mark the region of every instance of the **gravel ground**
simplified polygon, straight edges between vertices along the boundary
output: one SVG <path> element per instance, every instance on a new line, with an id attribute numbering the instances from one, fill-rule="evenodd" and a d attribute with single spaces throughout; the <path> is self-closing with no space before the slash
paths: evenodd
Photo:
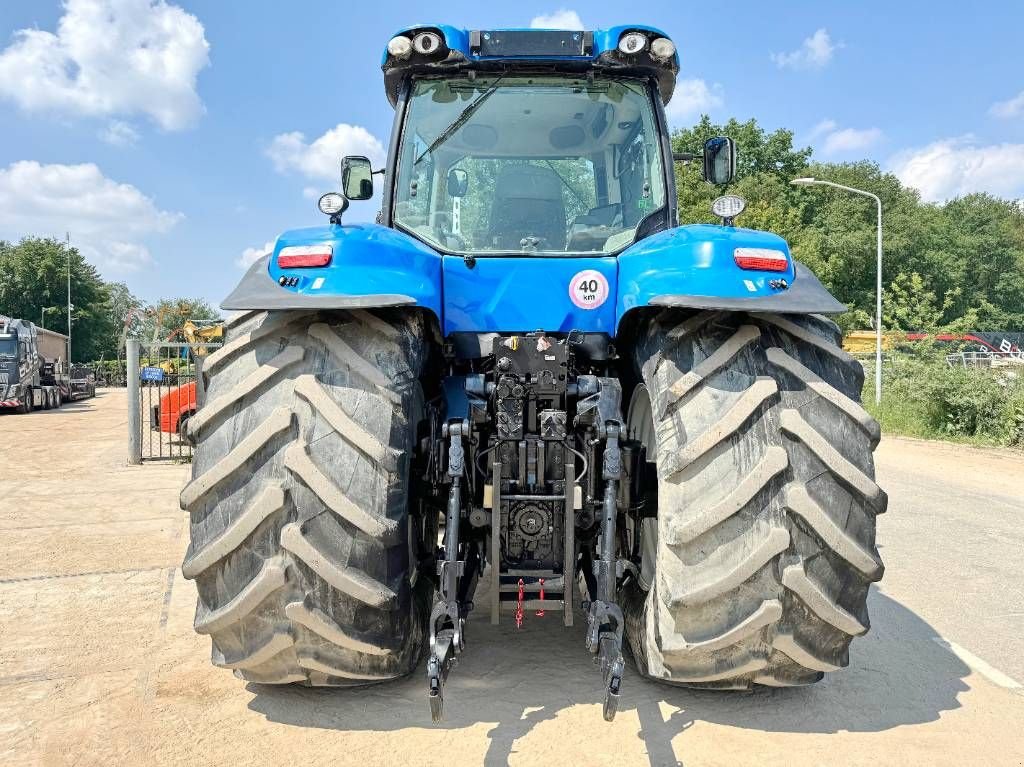
<path id="1" fill-rule="evenodd" d="M 892 497 L 888 514 L 880 519 L 880 544 L 889 571 L 870 599 L 872 631 L 852 646 L 851 667 L 810 688 L 741 694 L 686 691 L 644 681 L 628 668 L 620 714 L 612 725 L 601 720 L 601 678 L 583 649 L 582 626 L 564 630 L 557 619 L 528 617 L 523 630 L 490 626 L 483 615 L 469 623 L 468 647 L 446 690 L 448 722 L 431 725 L 421 673 L 389 685 L 346 691 L 249 686 L 209 664 L 209 641 L 191 632 L 196 592 L 177 570 L 186 546 L 187 525 L 176 498 L 189 469 L 181 465 L 125 466 L 125 392 L 106 389 L 96 399 L 52 411 L 0 417 L 0 765 L 357 765 L 417 763 L 615 765 L 1024 764 L 1024 675 L 1024 550 L 1019 527 L 1024 505 L 1024 456 L 1017 453 L 886 438 L 878 451 L 879 478 Z"/>

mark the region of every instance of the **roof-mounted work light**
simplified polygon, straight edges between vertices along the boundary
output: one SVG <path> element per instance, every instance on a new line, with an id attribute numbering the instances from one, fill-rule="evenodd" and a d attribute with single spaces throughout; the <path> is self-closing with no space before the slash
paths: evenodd
<path id="1" fill-rule="evenodd" d="M 620 38 L 618 44 L 619 51 L 624 54 L 630 55 L 639 53 L 645 49 L 647 45 L 647 38 L 643 33 L 634 31 L 623 34 Z"/>

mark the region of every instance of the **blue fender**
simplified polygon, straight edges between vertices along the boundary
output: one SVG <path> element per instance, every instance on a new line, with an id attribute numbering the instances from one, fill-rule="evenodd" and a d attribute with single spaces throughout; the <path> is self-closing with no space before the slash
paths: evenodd
<path id="1" fill-rule="evenodd" d="M 222 308 L 232 310 L 305 309 L 336 309 L 396 306 L 418 306 L 430 310 L 440 322 L 442 314 L 442 260 L 438 253 L 414 238 L 399 231 L 374 224 L 342 224 L 285 231 L 277 240 L 272 252 L 255 263 L 232 293 L 222 302 Z M 333 247 L 332 262 L 324 267 L 283 269 L 277 265 L 277 256 L 283 247 L 328 244 Z"/>
<path id="2" fill-rule="evenodd" d="M 678 227 L 649 237 L 624 250 L 619 256 L 617 330 L 628 313 L 644 306 L 679 307 L 736 311 L 835 314 L 845 312 L 847 307 L 829 294 L 810 270 L 793 261 L 786 240 L 774 234 L 742 228 L 699 224 Z M 785 253 L 788 263 L 785 271 L 746 270 L 739 267 L 733 257 L 737 248 L 766 249 Z"/>

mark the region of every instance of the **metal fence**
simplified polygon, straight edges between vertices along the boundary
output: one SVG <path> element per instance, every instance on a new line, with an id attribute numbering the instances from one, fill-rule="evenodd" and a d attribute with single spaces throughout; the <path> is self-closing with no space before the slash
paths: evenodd
<path id="1" fill-rule="evenodd" d="M 989 351 L 963 351 L 958 353 L 946 355 L 946 362 L 952 367 L 975 367 L 994 368 L 1015 367 L 1019 369 L 1024 368 L 1024 352 L 1018 351 Z"/>
<path id="2" fill-rule="evenodd" d="M 129 463 L 136 464 L 158 460 L 191 461 L 193 448 L 187 436 L 186 422 L 201 406 L 205 398 L 201 373 L 204 354 L 220 346 L 216 343 L 169 343 L 143 344 L 135 338 L 127 341 L 126 378 L 129 409 Z"/>

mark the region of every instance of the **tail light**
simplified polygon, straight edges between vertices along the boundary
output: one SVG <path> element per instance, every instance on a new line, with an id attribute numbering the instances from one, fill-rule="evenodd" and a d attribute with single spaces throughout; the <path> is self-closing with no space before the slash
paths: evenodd
<path id="1" fill-rule="evenodd" d="M 779 250 L 767 248 L 735 248 L 734 253 L 734 261 L 741 269 L 780 272 L 786 271 L 789 266 L 789 259 L 785 252 Z"/>
<path id="2" fill-rule="evenodd" d="M 277 265 L 281 268 L 299 268 L 322 267 L 330 265 L 333 254 L 333 247 L 329 245 L 311 245 L 307 246 L 291 246 L 282 248 L 277 257 Z"/>

